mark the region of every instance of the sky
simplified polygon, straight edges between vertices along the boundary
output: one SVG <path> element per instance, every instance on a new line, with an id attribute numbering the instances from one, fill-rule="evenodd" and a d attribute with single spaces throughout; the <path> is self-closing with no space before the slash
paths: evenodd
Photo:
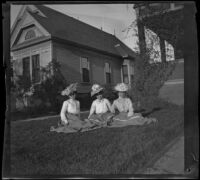
<path id="1" fill-rule="evenodd" d="M 115 36 L 116 36 L 128 46 L 133 49 L 137 48 L 137 37 L 131 36 L 134 34 L 130 31 L 127 35 L 127 31 L 125 31 L 131 24 L 136 18 L 135 12 L 133 8 L 133 4 L 80 4 L 82 5 L 75 4 L 77 5 L 65 4 L 52 5 L 48 4 L 50 5 L 44 5 L 50 8 L 54 9 L 67 15 L 71 16 L 80 20 L 95 27 L 101 29 L 102 27 L 102 30 L 111 34 L 115 34 Z M 21 6 L 22 5 L 11 5 L 11 26 L 12 26 L 20 10 Z"/>

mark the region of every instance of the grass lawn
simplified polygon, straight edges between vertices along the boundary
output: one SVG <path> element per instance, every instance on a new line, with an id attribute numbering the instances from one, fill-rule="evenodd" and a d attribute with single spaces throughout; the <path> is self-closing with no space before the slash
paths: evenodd
<path id="1" fill-rule="evenodd" d="M 168 101 L 179 105 L 183 105 L 184 103 L 184 84 L 167 84 L 163 86 L 160 90 L 160 97 L 162 97 L 162 98 L 167 100 Z"/>
<path id="2" fill-rule="evenodd" d="M 11 174 L 16 177 L 19 176 L 64 175 L 93 174 L 97 175 L 120 174 L 133 174 L 142 167 L 160 150 L 168 143 L 180 134 L 183 130 L 184 111 L 182 106 L 169 104 L 159 111 L 152 112 L 149 116 L 158 118 L 159 122 L 156 126 L 153 124 L 139 127 L 133 126 L 129 126 L 121 128 L 104 128 L 82 133 L 68 134 L 49 132 L 50 126 L 58 124 L 56 119 L 26 122 L 11 122 Z"/>

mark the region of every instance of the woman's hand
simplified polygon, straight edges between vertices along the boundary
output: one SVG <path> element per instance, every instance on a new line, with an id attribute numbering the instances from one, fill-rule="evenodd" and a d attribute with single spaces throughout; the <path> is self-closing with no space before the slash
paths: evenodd
<path id="1" fill-rule="evenodd" d="M 68 120 L 63 120 L 64 125 L 68 125 L 69 124 Z"/>
<path id="2" fill-rule="evenodd" d="M 130 117 L 134 115 L 133 111 L 129 111 L 131 112 L 128 112 L 127 116 Z"/>

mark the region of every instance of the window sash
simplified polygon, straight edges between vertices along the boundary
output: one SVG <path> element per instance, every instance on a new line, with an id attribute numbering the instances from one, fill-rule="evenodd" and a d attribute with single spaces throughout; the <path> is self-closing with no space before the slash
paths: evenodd
<path id="1" fill-rule="evenodd" d="M 22 72 L 23 77 L 27 80 L 24 80 L 28 83 L 26 85 L 25 83 L 25 88 L 29 88 L 30 86 L 31 81 L 30 72 L 30 57 L 26 57 L 22 59 L 23 67 L 23 74 Z"/>
<path id="2" fill-rule="evenodd" d="M 111 73 L 111 67 L 109 63 L 105 63 L 105 72 L 107 73 Z"/>
<path id="3" fill-rule="evenodd" d="M 39 82 L 40 80 L 40 67 L 39 54 L 35 55 L 33 55 L 32 58 L 32 81 L 35 82 Z"/>
<path id="4" fill-rule="evenodd" d="M 84 68 L 89 69 L 89 62 L 87 58 L 83 58 L 82 56 L 81 61 L 81 68 Z"/>
<path id="5" fill-rule="evenodd" d="M 130 65 L 130 74 L 133 75 L 134 75 L 134 66 L 132 65 Z"/>
<path id="6" fill-rule="evenodd" d="M 23 63 L 23 76 L 28 77 L 29 79 L 30 75 L 30 57 L 26 57 L 22 59 Z"/>
<path id="7" fill-rule="evenodd" d="M 106 72 L 106 83 L 109 84 L 111 83 L 111 73 Z"/>
<path id="8" fill-rule="evenodd" d="M 131 77 L 131 81 L 132 83 L 134 79 L 134 75 L 132 73 Z"/>
<path id="9" fill-rule="evenodd" d="M 129 79 L 128 75 L 123 75 L 123 82 L 129 84 Z"/>
<path id="10" fill-rule="evenodd" d="M 128 75 L 128 65 L 122 65 L 122 69 L 123 75 Z"/>
<path id="11" fill-rule="evenodd" d="M 89 74 L 89 70 L 85 68 L 82 68 L 82 78 L 83 82 L 90 82 Z"/>

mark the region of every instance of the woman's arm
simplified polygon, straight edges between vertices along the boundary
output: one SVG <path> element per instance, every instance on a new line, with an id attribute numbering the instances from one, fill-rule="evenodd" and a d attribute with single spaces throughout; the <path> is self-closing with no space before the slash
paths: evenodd
<path id="1" fill-rule="evenodd" d="M 114 113 L 114 111 L 109 100 L 106 99 L 106 104 L 108 108 L 111 113 Z"/>
<path id="2" fill-rule="evenodd" d="M 61 119 L 61 120 L 67 124 L 68 124 L 68 121 L 65 114 L 66 114 L 67 110 L 67 106 L 68 106 L 67 102 L 63 102 L 62 108 L 60 113 Z"/>
<path id="3" fill-rule="evenodd" d="M 91 106 L 90 111 L 88 118 L 89 120 L 91 116 L 93 113 L 94 115 L 95 109 L 95 103 L 93 102 Z"/>
<path id="4" fill-rule="evenodd" d="M 80 103 L 81 102 L 77 101 L 77 107 L 79 119 L 80 119 Z"/>
<path id="5" fill-rule="evenodd" d="M 128 100 L 128 117 L 133 116 L 134 112 L 132 101 L 129 99 Z"/>
<path id="6" fill-rule="evenodd" d="M 111 107 L 112 111 L 112 113 L 115 113 L 116 105 L 115 106 L 115 101 L 114 101 Z"/>

